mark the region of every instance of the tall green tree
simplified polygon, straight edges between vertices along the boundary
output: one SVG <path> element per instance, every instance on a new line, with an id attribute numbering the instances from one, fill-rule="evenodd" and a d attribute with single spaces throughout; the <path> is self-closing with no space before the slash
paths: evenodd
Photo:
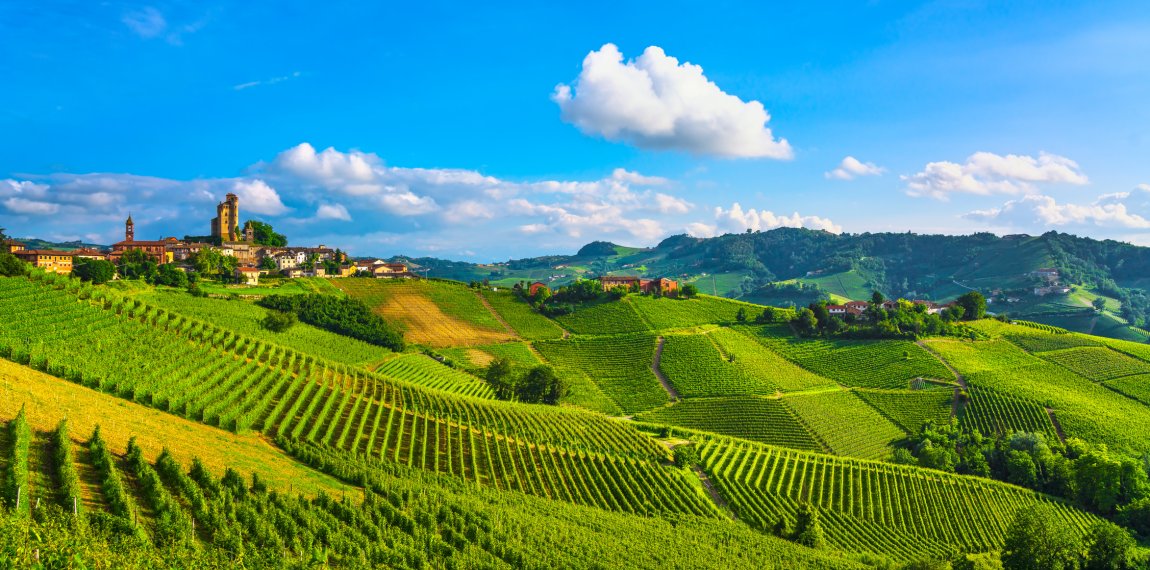
<path id="1" fill-rule="evenodd" d="M 684 298 L 689 299 L 696 297 L 698 294 L 698 287 L 692 283 L 685 284 L 680 290 L 680 293 Z"/>
<path id="2" fill-rule="evenodd" d="M 821 525 L 818 509 L 808 503 L 803 503 L 799 508 L 796 517 L 795 534 L 797 543 L 813 548 L 822 548 L 825 544 L 824 530 Z"/>
<path id="3" fill-rule="evenodd" d="M 530 403 L 541 403 L 553 405 L 558 403 L 564 391 L 564 386 L 552 367 L 545 365 L 541 365 L 532 368 L 518 383 L 516 391 L 520 401 Z"/>
<path id="4" fill-rule="evenodd" d="M 154 278 L 158 271 L 158 265 L 154 257 L 142 250 L 138 249 L 129 249 L 120 257 L 117 269 L 121 277 L 128 279 L 141 279 L 150 282 Z"/>
<path id="5" fill-rule="evenodd" d="M 73 266 L 72 274 L 82 280 L 91 282 L 95 284 L 102 284 L 107 282 L 115 276 L 116 268 L 111 262 L 100 259 L 89 259 L 77 258 Z"/>
<path id="6" fill-rule="evenodd" d="M 1107 521 L 1100 521 L 1091 527 L 1085 540 L 1087 551 L 1085 570 L 1123 570 L 1133 567 L 1131 555 L 1136 543 L 1127 530 Z"/>
<path id="7" fill-rule="evenodd" d="M 19 276 L 26 275 L 28 271 L 27 265 L 17 257 L 9 253 L 0 253 L 0 276 Z"/>
<path id="8" fill-rule="evenodd" d="M 1002 553 L 1003 566 L 1005 570 L 1076 570 L 1078 566 L 1080 545 L 1077 538 L 1068 526 L 1057 520 L 1052 508 L 1044 504 L 1036 504 L 1028 508 L 1020 509 L 1008 529 Z"/>
<path id="9" fill-rule="evenodd" d="M 484 378 L 491 387 L 495 393 L 497 398 L 505 400 L 511 399 L 516 393 L 516 380 L 513 374 L 511 363 L 507 358 L 497 358 L 489 363 L 484 375 Z"/>
<path id="10" fill-rule="evenodd" d="M 250 220 L 245 223 L 252 225 L 255 244 L 277 247 L 285 247 L 288 243 L 287 237 L 284 234 L 276 233 L 271 225 L 264 222 Z"/>
<path id="11" fill-rule="evenodd" d="M 956 304 L 964 309 L 963 317 L 968 320 L 976 320 L 984 317 L 986 313 L 987 305 L 985 297 L 979 291 L 970 291 L 956 298 Z"/>

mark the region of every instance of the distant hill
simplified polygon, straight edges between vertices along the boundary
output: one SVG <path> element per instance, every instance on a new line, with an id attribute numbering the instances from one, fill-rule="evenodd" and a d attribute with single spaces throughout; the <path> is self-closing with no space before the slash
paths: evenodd
<path id="1" fill-rule="evenodd" d="M 839 234 L 796 228 L 781 228 L 768 231 L 732 234 L 706 239 L 680 235 L 667 238 L 653 248 L 629 248 L 602 241 L 589 243 L 573 255 L 551 255 L 492 264 L 475 264 L 427 258 L 398 258 L 430 271 L 428 275 L 464 281 L 485 280 L 510 287 L 514 282 L 539 280 L 558 285 L 580 278 L 609 274 L 665 276 L 696 283 L 703 292 L 771 304 L 805 304 L 817 299 L 843 299 L 867 297 L 875 289 L 889 296 L 946 301 L 974 288 L 992 298 L 991 310 L 1081 331 L 1145 342 L 1149 335 L 1141 331 L 1150 320 L 1150 249 L 1111 240 L 1095 240 L 1052 231 L 1039 236 L 980 233 L 962 236 L 891 233 Z M 1056 283 L 1073 287 L 1069 294 L 1034 295 L 1034 289 Z M 1036 276 L 1031 272 L 1044 267 L 1058 270 L 1057 279 Z M 1099 296 L 1107 303 L 1104 311 L 1095 311 L 1090 303 Z"/>
<path id="2" fill-rule="evenodd" d="M 34 238 L 12 238 L 13 240 L 25 244 L 26 249 L 51 249 L 69 251 L 77 249 L 91 249 L 106 250 L 111 248 L 107 245 L 85 242 L 79 240 L 62 242 L 55 242 Z"/>

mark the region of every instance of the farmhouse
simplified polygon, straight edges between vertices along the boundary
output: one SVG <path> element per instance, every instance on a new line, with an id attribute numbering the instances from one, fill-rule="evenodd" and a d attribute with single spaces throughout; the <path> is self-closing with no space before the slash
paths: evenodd
<path id="1" fill-rule="evenodd" d="M 629 289 L 633 287 L 641 287 L 642 281 L 639 277 L 631 276 L 601 276 L 599 278 L 603 291 L 609 291 L 621 287 Z"/>
<path id="2" fill-rule="evenodd" d="M 21 251 L 25 249 L 25 245 L 23 243 L 13 240 L 6 240 L 0 244 L 0 251 L 7 253 L 15 253 Z"/>
<path id="3" fill-rule="evenodd" d="M 548 286 L 542 282 L 536 281 L 529 286 L 528 293 L 529 296 L 533 297 L 541 290 L 549 290 Z"/>
<path id="4" fill-rule="evenodd" d="M 250 286 L 258 285 L 261 271 L 260 269 L 253 267 L 237 267 L 235 270 L 235 275 L 238 281 Z"/>
<path id="5" fill-rule="evenodd" d="M 73 254 L 69 252 L 54 250 L 21 250 L 14 253 L 16 257 L 46 271 L 61 274 L 70 274 L 73 266 Z"/>
<path id="6" fill-rule="evenodd" d="M 1034 288 L 1033 293 L 1037 296 L 1044 296 L 1054 294 L 1067 294 L 1071 291 L 1071 287 L 1055 285 L 1053 286 Z"/>
<path id="7" fill-rule="evenodd" d="M 103 260 L 107 258 L 107 255 L 103 252 L 93 249 L 85 248 L 72 251 L 73 259 L 99 260 Z"/>

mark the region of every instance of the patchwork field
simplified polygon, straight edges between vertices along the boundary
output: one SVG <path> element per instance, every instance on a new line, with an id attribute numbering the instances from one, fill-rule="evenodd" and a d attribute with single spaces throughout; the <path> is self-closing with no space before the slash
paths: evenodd
<path id="1" fill-rule="evenodd" d="M 475 291 L 462 285 L 419 280 L 343 279 L 334 281 L 338 287 L 352 297 L 363 301 L 376 312 L 402 329 L 408 341 L 433 347 L 472 346 L 501 342 L 515 339 L 515 334 L 507 329 L 481 302 Z"/>

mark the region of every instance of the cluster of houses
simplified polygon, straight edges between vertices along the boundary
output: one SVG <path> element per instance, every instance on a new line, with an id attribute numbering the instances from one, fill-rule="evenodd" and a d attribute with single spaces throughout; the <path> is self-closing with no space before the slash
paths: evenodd
<path id="1" fill-rule="evenodd" d="M 648 279 L 632 276 L 602 276 L 598 278 L 604 292 L 619 288 L 624 288 L 628 290 L 649 294 L 675 295 L 679 288 L 677 281 L 664 277 Z"/>
<path id="2" fill-rule="evenodd" d="M 80 249 L 71 251 L 27 249 L 24 244 L 9 239 L 0 244 L 0 252 L 11 253 L 20 259 L 46 271 L 63 274 L 71 273 L 74 265 L 80 259 L 106 260 L 116 264 L 127 252 L 135 250 L 143 252 L 160 264 L 185 264 L 195 255 L 207 250 L 215 251 L 224 256 L 236 257 L 237 263 L 235 276 L 240 282 L 252 285 L 258 284 L 260 276 L 275 273 L 288 277 L 347 277 L 362 273 L 381 278 L 403 278 L 416 277 L 405 264 L 375 260 L 351 262 L 344 253 L 322 245 L 315 247 L 277 247 L 255 244 L 254 229 L 250 223 L 241 230 L 235 225 L 238 218 L 238 198 L 233 194 L 228 194 L 224 202 L 217 206 L 217 217 L 211 221 L 212 236 L 220 239 L 220 245 L 182 240 L 172 237 L 159 240 L 136 240 L 134 233 L 134 223 L 130 214 L 126 220 L 124 240 L 114 243 L 108 252 L 91 249 Z"/>
<path id="3" fill-rule="evenodd" d="M 867 301 L 852 300 L 842 304 L 830 304 L 826 305 L 826 309 L 831 316 L 845 317 L 847 315 L 861 316 L 868 309 L 871 303 Z M 938 304 L 930 301 L 922 300 L 912 300 L 911 304 L 925 306 L 927 314 L 937 314 L 944 310 L 950 304 Z M 888 310 L 895 310 L 899 309 L 899 301 L 887 300 L 881 303 L 881 308 Z"/>
<path id="4" fill-rule="evenodd" d="M 1060 275 L 1058 270 L 1054 268 L 1041 268 L 1030 272 L 1026 275 L 1044 280 L 1046 285 L 1035 287 L 1033 291 L 1034 296 L 1059 295 L 1064 295 L 1071 292 L 1071 288 L 1060 283 Z"/>

